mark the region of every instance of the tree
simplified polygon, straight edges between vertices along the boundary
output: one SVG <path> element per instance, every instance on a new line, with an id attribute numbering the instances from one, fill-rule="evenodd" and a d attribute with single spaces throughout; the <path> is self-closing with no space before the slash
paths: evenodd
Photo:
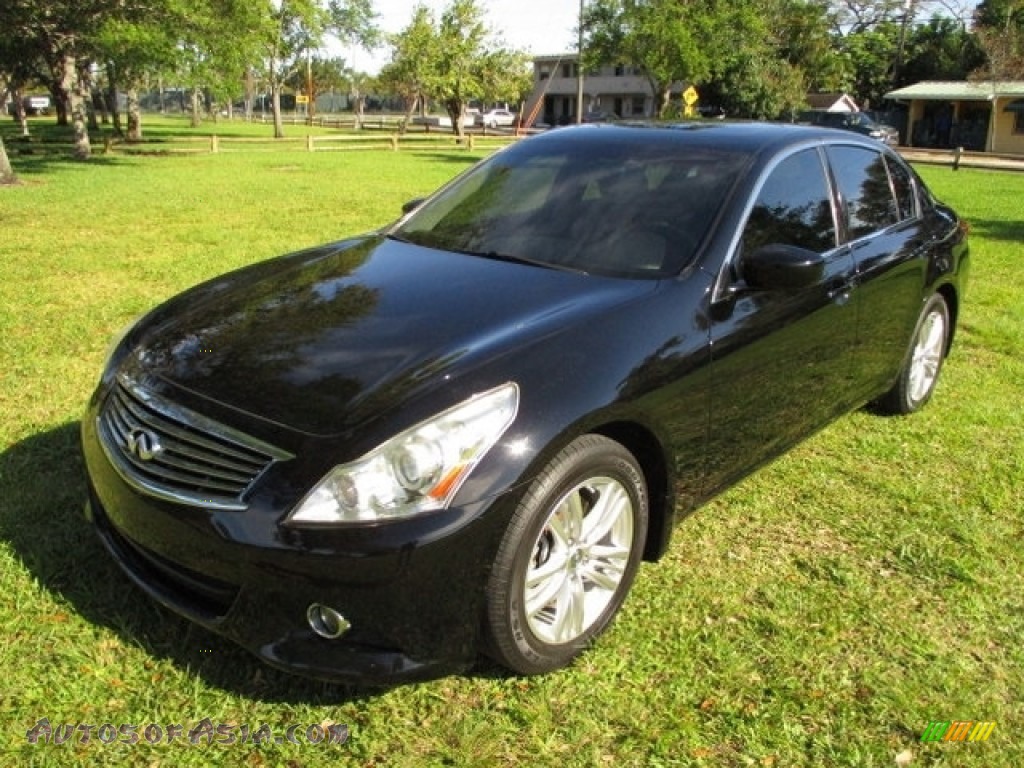
<path id="1" fill-rule="evenodd" d="M 349 70 L 343 58 L 324 58 L 316 56 L 311 56 L 308 61 L 308 69 L 294 70 L 286 84 L 296 91 L 309 91 L 310 104 L 314 103 L 321 94 L 338 92 L 348 94 L 349 82 L 347 75 Z"/>
<path id="2" fill-rule="evenodd" d="M 23 53 L 32 52 L 27 60 L 35 69 L 35 74 L 47 84 L 54 98 L 59 123 L 66 125 L 70 119 L 73 127 L 76 157 L 83 159 L 90 157 L 91 149 L 87 127 L 86 102 L 88 87 L 81 80 L 87 74 L 91 51 L 91 42 L 103 20 L 135 12 L 138 8 L 134 3 L 117 0 L 7 0 L 0 8 L 0 28 L 8 40 L 20 40 Z"/>
<path id="3" fill-rule="evenodd" d="M 298 66 L 300 54 L 320 46 L 327 19 L 325 12 L 316 0 L 273 0 L 278 4 L 269 8 L 269 13 L 263 16 L 259 29 L 266 65 L 267 80 L 271 93 L 275 139 L 284 137 L 280 100 L 282 88 Z"/>
<path id="4" fill-rule="evenodd" d="M 682 4 L 678 0 L 595 0 L 586 10 L 584 16 L 585 47 L 582 65 L 588 69 L 619 62 L 627 63 L 640 68 L 648 80 L 655 98 L 655 112 L 662 117 L 668 109 L 673 82 L 697 84 L 710 78 L 714 70 L 715 57 L 719 50 L 723 25 L 717 23 L 729 5 L 715 0 L 696 0 Z"/>
<path id="5" fill-rule="evenodd" d="M 520 52 L 504 48 L 499 48 L 484 54 L 480 63 L 481 81 L 480 99 L 486 103 L 495 103 L 504 102 L 517 105 L 522 104 L 529 95 L 533 87 L 533 77 L 528 57 Z"/>
<path id="6" fill-rule="evenodd" d="M 330 0 L 328 7 L 328 25 L 331 32 L 348 45 L 358 45 L 366 50 L 371 50 L 378 47 L 382 41 L 382 33 L 377 24 L 377 15 L 373 9 L 372 0 Z"/>
<path id="7" fill-rule="evenodd" d="M 852 77 L 849 62 L 836 47 L 831 33 L 835 17 L 826 0 L 767 0 L 758 15 L 761 19 L 769 21 L 767 33 L 771 38 L 780 58 L 786 61 L 802 73 L 808 92 L 844 91 Z"/>
<path id="8" fill-rule="evenodd" d="M 120 135 L 120 123 L 117 111 L 116 95 L 120 87 L 126 95 L 128 123 L 127 141 L 140 141 L 142 137 L 142 122 L 139 104 L 139 90 L 151 75 L 164 71 L 173 71 L 179 53 L 178 38 L 170 32 L 169 15 L 160 14 L 158 18 L 137 22 L 115 19 L 108 20 L 99 31 L 96 40 L 97 57 L 106 63 L 109 90 L 114 97 L 110 99 L 110 109 L 113 113 L 115 127 Z"/>
<path id="9" fill-rule="evenodd" d="M 985 63 L 973 75 L 990 80 L 1007 80 L 1024 79 L 1024 0 L 985 0 L 978 5 L 975 20 L 975 32 L 986 59 Z"/>
<path id="10" fill-rule="evenodd" d="M 362 129 L 367 98 L 377 85 L 376 78 L 364 72 L 346 68 L 343 73 L 343 86 L 346 92 L 348 100 L 354 111 L 357 129 Z"/>
<path id="11" fill-rule="evenodd" d="M 801 0 L 742 0 L 727 7 L 719 17 L 724 43 L 716 57 L 713 80 L 703 92 L 731 115 L 762 119 L 791 118 L 805 105 L 807 90 L 838 87 L 846 75 L 846 64 L 831 46 L 828 11 L 823 3 Z"/>
<path id="12" fill-rule="evenodd" d="M 925 24 L 914 27 L 907 41 L 907 57 L 899 79 L 893 84 L 898 87 L 926 80 L 963 80 L 984 63 L 984 55 L 979 45 L 977 37 L 968 31 L 962 20 L 935 15 Z"/>
<path id="13" fill-rule="evenodd" d="M 391 61 L 383 67 L 378 79 L 381 85 L 397 94 L 406 104 L 406 125 L 417 105 L 425 105 L 430 74 L 433 65 L 436 37 L 434 16 L 426 6 L 420 5 L 415 8 L 409 25 L 400 33 L 391 37 L 388 41 L 392 47 Z"/>
<path id="14" fill-rule="evenodd" d="M 454 133 L 461 138 L 463 134 L 463 122 L 466 104 L 473 98 L 479 98 L 484 88 L 481 67 L 487 36 L 487 30 L 483 22 L 483 11 L 474 0 L 454 0 L 442 13 L 437 31 L 436 48 L 428 78 L 428 88 L 432 95 L 443 103 L 452 123 Z"/>
<path id="15" fill-rule="evenodd" d="M 410 23 L 402 32 L 391 38 L 392 60 L 381 73 L 381 82 L 404 97 L 411 113 L 416 101 L 432 98 L 442 102 L 452 123 L 453 132 L 461 139 L 466 105 L 472 99 L 486 98 L 492 94 L 513 95 L 520 91 L 521 81 L 496 72 L 497 66 L 510 66 L 521 71 L 525 68 L 525 57 L 495 42 L 483 21 L 483 11 L 474 0 L 453 0 L 443 11 L 439 21 L 422 5 L 416 8 Z M 520 67 L 514 62 L 524 62 Z"/>

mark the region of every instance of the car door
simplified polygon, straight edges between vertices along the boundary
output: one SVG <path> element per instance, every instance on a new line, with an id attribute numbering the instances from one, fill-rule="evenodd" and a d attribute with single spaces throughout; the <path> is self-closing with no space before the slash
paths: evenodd
<path id="1" fill-rule="evenodd" d="M 848 250 L 839 244 L 835 201 L 821 148 L 808 147 L 786 156 L 767 172 L 752 196 L 746 221 L 720 280 L 712 313 L 711 416 L 706 492 L 710 495 L 774 457 L 849 408 L 853 399 L 849 353 L 856 339 L 856 306 L 852 296 L 853 263 Z M 769 243 L 796 246 L 821 255 L 824 263 L 820 279 L 808 288 L 751 291 L 742 280 L 744 256 Z"/>
<path id="2" fill-rule="evenodd" d="M 858 333 L 853 360 L 854 372 L 864 398 L 873 397 L 889 387 L 902 363 L 923 299 L 928 241 L 910 172 L 900 161 L 881 150 L 857 145 L 838 144 L 827 147 L 826 152 L 841 202 L 840 222 L 852 255 L 858 286 Z"/>

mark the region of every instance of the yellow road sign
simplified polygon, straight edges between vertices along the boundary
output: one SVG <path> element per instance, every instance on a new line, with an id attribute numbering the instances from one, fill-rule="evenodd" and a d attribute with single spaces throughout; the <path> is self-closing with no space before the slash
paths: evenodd
<path id="1" fill-rule="evenodd" d="M 691 106 L 697 102 L 699 98 L 699 96 L 696 90 L 692 85 L 683 92 L 683 99 L 687 106 Z"/>

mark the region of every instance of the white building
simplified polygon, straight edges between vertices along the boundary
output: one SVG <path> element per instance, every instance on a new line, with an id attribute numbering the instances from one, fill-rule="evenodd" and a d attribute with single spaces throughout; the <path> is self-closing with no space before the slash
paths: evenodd
<path id="1" fill-rule="evenodd" d="M 651 117 L 655 115 L 655 98 L 649 81 L 639 68 L 620 64 L 602 67 L 598 71 L 584 74 L 584 96 L 583 111 L 586 118 L 616 117 L 627 118 Z M 534 58 L 534 87 L 524 112 L 524 120 L 527 125 L 542 123 L 557 125 L 575 122 L 578 81 L 578 53 L 564 53 Z M 679 94 L 683 88 L 677 83 L 673 88 L 673 94 Z"/>

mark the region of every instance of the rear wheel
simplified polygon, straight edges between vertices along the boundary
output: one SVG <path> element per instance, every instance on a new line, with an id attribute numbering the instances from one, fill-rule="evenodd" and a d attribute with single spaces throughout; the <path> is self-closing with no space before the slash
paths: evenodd
<path id="1" fill-rule="evenodd" d="M 606 628 L 620 608 L 638 568 L 647 531 L 648 502 L 643 473 L 633 456 L 621 445 L 600 435 L 586 435 L 574 441 L 555 457 L 528 490 L 503 537 L 487 587 L 489 640 L 494 658 L 521 674 L 546 672 L 566 665 Z"/>
<path id="2" fill-rule="evenodd" d="M 935 389 L 946 353 L 950 336 L 950 315 L 947 303 L 941 294 L 935 294 L 929 299 L 919 317 L 909 355 L 892 389 L 878 401 L 879 408 L 887 413 L 908 414 L 917 411 L 927 403 Z"/>

